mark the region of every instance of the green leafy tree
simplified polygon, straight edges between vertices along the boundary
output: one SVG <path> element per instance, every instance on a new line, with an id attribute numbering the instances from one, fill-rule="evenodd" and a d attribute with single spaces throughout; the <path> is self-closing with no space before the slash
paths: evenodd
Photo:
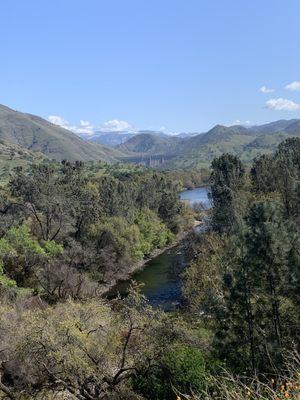
<path id="1" fill-rule="evenodd" d="M 39 235 L 43 240 L 53 240 L 58 236 L 62 229 L 65 221 L 66 213 L 66 203 L 64 195 L 63 185 L 61 185 L 61 180 L 58 174 L 58 169 L 55 165 L 49 164 L 33 165 L 29 173 L 24 172 L 22 169 L 18 169 L 16 173 L 10 182 L 10 188 L 12 193 L 23 205 L 24 210 L 32 217 L 36 224 Z"/>
<path id="2" fill-rule="evenodd" d="M 163 247 L 170 243 L 173 237 L 173 235 L 167 227 L 161 221 L 154 212 L 148 209 L 144 209 L 137 213 L 135 218 L 135 222 L 140 230 L 141 236 L 141 250 L 143 254 L 148 254 L 154 249 Z"/>
<path id="3" fill-rule="evenodd" d="M 43 246 L 32 236 L 27 226 L 23 225 L 16 228 L 11 228 L 0 241 L 0 258 L 2 267 L 6 275 L 17 282 L 18 286 L 24 286 L 28 285 L 35 286 L 37 271 L 45 265 L 47 261 L 55 257 L 62 252 L 63 248 L 59 245 L 53 242 L 54 243 L 45 242 Z"/>

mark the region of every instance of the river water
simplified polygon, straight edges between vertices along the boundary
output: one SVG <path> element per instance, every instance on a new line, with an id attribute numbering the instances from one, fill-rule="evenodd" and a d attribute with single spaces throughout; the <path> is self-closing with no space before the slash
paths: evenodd
<path id="1" fill-rule="evenodd" d="M 182 281 L 181 277 L 181 273 L 188 262 L 185 253 L 183 245 L 180 244 L 170 249 L 169 249 L 146 263 L 143 269 L 134 273 L 130 279 L 126 281 L 118 283 L 114 289 L 113 294 L 118 292 L 122 295 L 125 295 L 132 281 L 142 284 L 142 292 L 148 299 L 151 305 L 155 307 L 159 307 L 166 311 L 169 311 L 178 307 L 182 303 L 181 290 Z M 191 190 L 185 191 L 180 194 L 181 200 L 188 201 L 191 205 L 195 203 L 202 203 L 207 210 L 210 206 L 210 201 L 208 197 L 208 188 L 198 188 Z"/>
<path id="2" fill-rule="evenodd" d="M 200 188 L 198 188 L 190 190 L 187 190 L 180 193 L 180 199 L 183 200 L 188 201 L 192 204 L 199 203 L 201 203 L 205 209 L 209 209 L 211 206 L 211 202 L 209 198 L 208 197 L 208 188 L 204 187 Z"/>

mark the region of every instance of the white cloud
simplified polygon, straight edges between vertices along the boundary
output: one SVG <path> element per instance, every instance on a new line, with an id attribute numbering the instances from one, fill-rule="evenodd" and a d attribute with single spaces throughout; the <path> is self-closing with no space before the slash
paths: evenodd
<path id="1" fill-rule="evenodd" d="M 94 134 L 94 128 L 92 124 L 88 121 L 84 120 L 80 120 L 79 126 L 74 126 L 72 125 L 66 120 L 63 117 L 55 115 L 50 115 L 49 117 L 48 115 L 48 120 L 52 123 L 56 125 L 58 125 L 79 135 L 85 136 L 89 136 Z"/>
<path id="2" fill-rule="evenodd" d="M 293 91 L 300 91 L 300 83 L 299 81 L 296 81 L 292 82 L 289 84 L 285 86 L 285 90 L 286 89 Z"/>
<path id="3" fill-rule="evenodd" d="M 110 120 L 102 124 L 99 129 L 101 131 L 111 132 L 126 131 L 131 130 L 132 128 L 131 123 L 130 125 L 127 121 L 114 119 L 115 120 Z"/>
<path id="4" fill-rule="evenodd" d="M 69 122 L 63 118 L 59 116 L 53 115 L 49 115 L 47 120 L 56 125 L 58 125 L 66 129 L 69 129 Z"/>
<path id="5" fill-rule="evenodd" d="M 252 123 L 248 120 L 244 121 L 242 121 L 238 119 L 234 121 L 229 124 L 224 125 L 227 126 L 232 126 L 239 125 L 244 126 L 246 127 L 250 125 Z"/>
<path id="6" fill-rule="evenodd" d="M 166 132 L 167 130 L 168 129 L 164 126 L 161 126 L 158 130 L 162 132 Z"/>
<path id="7" fill-rule="evenodd" d="M 79 125 L 74 125 L 70 124 L 67 120 L 60 116 L 53 115 L 48 116 L 48 121 L 56 125 L 58 125 L 79 135 L 85 137 L 91 136 L 95 134 L 95 131 L 108 132 L 129 131 L 133 131 L 132 125 L 126 121 L 122 120 L 110 120 L 102 124 L 98 127 L 96 127 L 86 120 L 80 120 Z"/>
<path id="8" fill-rule="evenodd" d="M 273 110 L 280 111 L 295 111 L 300 110 L 300 104 L 294 102 L 294 101 L 282 98 L 279 98 L 275 99 L 271 99 L 266 102 L 266 108 Z"/>
<path id="9" fill-rule="evenodd" d="M 274 89 L 266 87 L 267 86 L 263 86 L 259 89 L 260 91 L 261 92 L 265 94 L 274 92 Z"/>
<path id="10" fill-rule="evenodd" d="M 94 134 L 94 126 L 88 121 L 84 120 L 80 120 L 80 126 L 75 128 L 77 129 L 73 131 L 76 133 L 81 134 L 86 136 L 90 136 Z"/>
<path id="11" fill-rule="evenodd" d="M 85 120 L 80 120 L 80 126 L 83 128 L 92 129 L 93 127 L 89 121 Z"/>

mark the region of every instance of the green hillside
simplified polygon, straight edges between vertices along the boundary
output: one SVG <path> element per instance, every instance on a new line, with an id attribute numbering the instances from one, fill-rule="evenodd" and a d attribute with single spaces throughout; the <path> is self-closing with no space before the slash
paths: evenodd
<path id="1" fill-rule="evenodd" d="M 132 155 L 137 153 L 142 154 L 153 155 L 164 154 L 177 153 L 179 145 L 184 141 L 180 138 L 164 135 L 157 135 L 149 133 L 141 133 L 131 138 L 124 143 L 120 144 L 117 148 L 124 153 Z"/>
<path id="2" fill-rule="evenodd" d="M 71 161 L 80 160 L 101 160 L 113 163 L 120 154 L 119 152 L 101 145 L 88 142 L 83 140 L 73 133 L 63 128 L 53 124 L 41 118 L 36 116 L 15 111 L 5 106 L 0 105 L 0 139 L 5 141 L 25 148 L 29 150 L 41 152 L 50 158 L 60 161 L 66 159 Z"/>
<path id="3" fill-rule="evenodd" d="M 271 153 L 275 150 L 279 143 L 289 137 L 300 136 L 300 120 L 292 120 L 290 121 L 280 121 L 247 129 L 241 126 L 226 127 L 218 125 L 208 132 L 185 140 L 178 150 L 178 155 L 165 163 L 160 167 L 165 169 L 190 168 L 194 168 L 207 167 L 215 157 L 217 157 L 224 153 L 230 153 L 239 156 L 243 162 L 250 163 L 256 156 L 266 153 Z"/>
<path id="4" fill-rule="evenodd" d="M 217 125 L 208 132 L 188 137 L 178 137 L 163 135 L 158 136 L 152 133 L 146 133 L 137 135 L 117 147 L 129 157 L 132 162 L 139 162 L 140 158 L 146 159 L 147 157 L 162 156 L 164 161 L 153 166 L 165 169 L 184 169 L 208 167 L 212 160 L 224 153 L 231 153 L 240 157 L 244 162 L 249 163 L 258 155 L 273 152 L 280 142 L 289 137 L 300 136 L 300 120 L 292 119 L 294 120 L 282 120 L 258 126 L 248 128 L 238 125 L 229 127 Z M 137 157 L 135 161 L 134 156 Z"/>

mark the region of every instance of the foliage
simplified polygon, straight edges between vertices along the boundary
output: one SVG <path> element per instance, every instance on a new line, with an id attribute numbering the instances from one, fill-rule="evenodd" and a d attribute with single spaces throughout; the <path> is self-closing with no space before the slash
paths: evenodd
<path id="1" fill-rule="evenodd" d="M 213 390 L 207 390 L 195 393 L 191 396 L 187 394 L 178 393 L 177 400 L 198 400 L 202 399 L 209 400 L 242 400 L 246 399 L 253 400 L 279 400 L 283 399 L 298 400 L 300 394 L 299 355 L 296 353 L 286 356 L 285 365 L 285 369 L 283 373 L 275 377 L 264 376 L 259 378 L 256 376 L 252 378 L 248 377 L 236 377 L 225 370 L 221 375 L 211 376 Z"/>
<path id="2" fill-rule="evenodd" d="M 195 391 L 201 391 L 209 386 L 210 369 L 213 370 L 213 361 L 206 359 L 201 351 L 190 346 L 176 343 L 166 349 L 160 360 L 156 360 L 157 363 L 148 375 L 144 376 L 138 376 L 134 382 L 134 389 L 145 395 L 150 399 L 168 400 L 175 399 L 174 390 L 185 393 L 191 393 Z"/>
<path id="3" fill-rule="evenodd" d="M 216 234 L 211 233 L 201 237 L 200 237 L 196 245 L 197 257 L 189 266 L 184 273 L 185 284 L 183 288 L 183 294 L 189 305 L 189 310 L 194 314 L 199 316 L 203 314 L 206 316 L 212 315 L 216 307 L 218 307 L 223 295 L 222 286 L 222 277 L 226 270 L 226 261 L 224 258 L 225 253 L 224 244 L 224 240 L 220 239 Z"/>
<path id="4" fill-rule="evenodd" d="M 251 173 L 251 181 L 248 181 L 240 161 L 235 157 L 225 155 L 213 161 L 212 186 L 212 195 L 214 206 L 212 213 L 212 227 L 215 232 L 208 235 L 195 246 L 195 260 L 186 271 L 184 293 L 187 299 L 190 311 L 196 316 L 207 321 L 214 331 L 214 348 L 219 357 L 226 362 L 229 368 L 236 373 L 256 374 L 269 373 L 275 374 L 284 367 L 283 361 L 285 353 L 299 347 L 299 297 L 295 294 L 300 291 L 299 266 L 300 240 L 298 201 L 298 182 L 300 169 L 299 156 L 300 139 L 290 139 L 280 145 L 273 157 L 264 156 L 255 160 Z M 240 198 L 247 206 L 240 206 Z"/>
<path id="5" fill-rule="evenodd" d="M 113 274 L 121 274 L 130 267 L 131 263 L 141 259 L 157 247 L 162 247 L 170 243 L 174 234 L 186 228 L 187 224 L 183 215 L 185 211 L 180 202 L 178 194 L 181 184 L 172 181 L 168 174 L 155 172 L 135 167 L 113 166 L 91 163 L 86 166 L 81 162 L 70 163 L 64 160 L 61 164 L 53 163 L 32 166 L 29 170 L 17 169 L 9 184 L 11 196 L 4 199 L 4 210 L 14 210 L 13 202 L 17 203 L 20 218 L 27 221 L 33 234 L 42 242 L 56 241 L 64 245 L 64 251 L 70 254 L 70 244 L 73 240 L 94 258 L 83 256 L 88 262 L 78 262 L 75 266 L 72 260 L 72 268 L 85 271 L 98 280 L 111 280 Z M 12 221 L 6 211 L 6 223 L 18 225 L 18 221 Z M 6 225 L 3 228 L 5 234 Z"/>
<path id="6" fill-rule="evenodd" d="M 110 217 L 97 224 L 92 225 L 87 238 L 95 242 L 96 248 L 100 250 L 108 246 L 110 247 L 112 252 L 116 253 L 118 259 L 133 260 L 140 260 L 143 256 L 143 252 L 141 251 L 140 240 L 140 232 L 137 225 L 132 225 L 128 223 L 124 217 Z"/>
<path id="7" fill-rule="evenodd" d="M 286 358 L 287 354 L 297 354 L 300 334 L 299 292 L 300 288 L 300 139 L 290 139 L 281 144 L 274 155 L 256 158 L 249 172 L 236 155 L 224 154 L 213 161 L 211 175 L 213 208 L 209 213 L 212 222 L 205 233 L 191 235 L 185 243 L 185 250 L 193 262 L 183 273 L 185 308 L 169 314 L 153 309 L 134 287 L 127 298 L 108 301 L 100 298 L 103 288 L 130 271 L 131 265 L 158 248 L 168 245 L 177 233 L 189 226 L 195 213 L 179 201 L 180 180 L 168 173 L 121 165 L 110 166 L 94 163 L 51 163 L 16 171 L 7 188 L 1 192 L 0 257 L 0 311 L 1 371 L 0 390 L 10 398 L 46 398 L 59 393 L 79 400 L 164 399 L 255 399 L 296 398 L 298 363 L 291 370 Z M 223 129 L 215 131 L 216 139 Z"/>
<path id="8" fill-rule="evenodd" d="M 141 234 L 141 250 L 143 254 L 150 254 L 153 249 L 158 248 L 162 248 L 168 244 L 172 241 L 174 235 L 170 231 L 159 219 L 154 212 L 148 209 L 144 209 L 137 213 L 135 218 L 135 222 L 138 227 Z"/>
<path id="9" fill-rule="evenodd" d="M 245 170 L 240 160 L 235 156 L 229 154 L 225 154 L 217 158 L 212 161 L 212 174 L 211 178 L 212 182 L 211 191 L 211 195 L 213 202 L 213 210 L 212 223 L 215 229 L 222 233 L 230 231 L 233 227 L 238 217 L 238 211 L 235 205 L 237 191 L 243 187 Z"/>
<path id="10" fill-rule="evenodd" d="M 43 246 L 31 235 L 29 229 L 25 224 L 16 228 L 11 228 L 0 241 L 0 255 L 3 268 L 6 274 L 12 279 L 16 281 L 19 286 L 34 286 L 35 277 L 38 270 L 40 268 L 50 259 L 56 256 L 62 252 L 62 246 L 54 243 L 45 242 Z"/>
<path id="11" fill-rule="evenodd" d="M 0 356 L 5 363 L 4 381 L 14 382 L 23 393 L 33 396 L 44 388 L 52 388 L 60 392 L 67 390 L 77 398 L 83 400 L 110 399 L 134 373 L 142 360 L 146 363 L 145 352 L 146 347 L 148 356 L 153 356 L 156 351 L 150 340 L 154 327 L 160 323 L 160 316 L 149 308 L 143 298 L 137 293 L 132 293 L 128 299 L 115 301 L 113 305 L 108 305 L 104 301 L 94 300 L 81 303 L 70 301 L 51 307 L 41 303 L 32 309 L 22 309 L 18 312 L 14 307 L 2 306 L 0 319 L 1 329 L 1 341 L 4 346 Z M 122 394 L 116 398 L 123 399 Z M 9 335 L 13 331 L 15 335 Z"/>
<path id="12" fill-rule="evenodd" d="M 0 265 L 0 287 L 12 287 L 16 286 L 16 282 L 8 277 L 4 272 L 3 266 L 3 262 L 1 262 Z"/>

